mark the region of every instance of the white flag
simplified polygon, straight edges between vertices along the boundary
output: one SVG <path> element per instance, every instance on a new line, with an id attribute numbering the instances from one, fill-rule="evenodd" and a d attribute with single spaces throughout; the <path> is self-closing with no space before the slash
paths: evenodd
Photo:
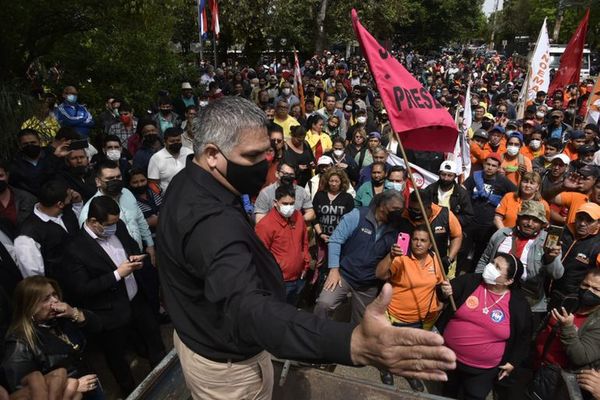
<path id="1" fill-rule="evenodd" d="M 439 179 L 438 175 L 437 175 L 414 164 L 409 163 L 413 177 L 416 185 L 420 190 L 435 182 Z M 398 165 L 402 166 L 406 169 L 406 166 L 403 159 L 393 154 L 388 154 L 387 164 L 393 166 Z"/>
<path id="2" fill-rule="evenodd" d="M 550 79 L 549 73 L 550 71 L 550 56 L 549 52 L 550 46 L 546 22 L 546 18 L 539 33 L 538 39 L 530 63 L 530 71 L 527 84 L 528 91 L 526 101 L 534 100 L 537 92 L 542 91 L 547 92 L 549 87 Z"/>

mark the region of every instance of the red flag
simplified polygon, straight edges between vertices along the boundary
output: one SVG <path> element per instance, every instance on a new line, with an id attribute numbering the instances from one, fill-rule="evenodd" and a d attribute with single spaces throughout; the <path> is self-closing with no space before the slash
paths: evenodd
<path id="1" fill-rule="evenodd" d="M 580 23 L 577 29 L 571 38 L 563 54 L 560 59 L 560 66 L 553 79 L 548 90 L 548 94 L 553 94 L 556 89 L 561 89 L 570 84 L 579 84 L 580 72 L 583 56 L 583 52 L 588 25 L 590 9 L 588 8 L 584 17 Z"/>
<path id="2" fill-rule="evenodd" d="M 352 23 L 363 52 L 375 80 L 388 115 L 392 128 L 397 132 L 405 147 L 414 150 L 445 152 L 452 152 L 456 143 L 458 131 L 453 119 L 449 112 L 435 100 L 427 90 L 391 55 L 373 37 L 359 22 L 356 11 L 352 9 Z"/>

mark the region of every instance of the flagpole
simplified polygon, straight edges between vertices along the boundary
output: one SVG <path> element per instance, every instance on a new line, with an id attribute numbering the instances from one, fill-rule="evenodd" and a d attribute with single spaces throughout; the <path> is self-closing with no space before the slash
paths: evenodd
<path id="1" fill-rule="evenodd" d="M 419 189 L 414 179 L 405 150 L 399 135 L 396 133 L 398 140 L 399 145 L 404 162 L 410 179 L 416 194 L 417 199 L 421 212 L 424 217 L 425 224 L 427 228 L 433 247 L 436 259 L 439 264 L 444 280 L 448 280 L 446 273 L 444 269 L 439 250 L 437 246 L 429 220 L 423 203 L 419 191 Z M 452 294 L 449 299 L 453 311 L 456 311 L 456 305 Z"/>
<path id="2" fill-rule="evenodd" d="M 213 31 L 213 44 L 214 62 L 214 67 L 216 70 L 217 66 L 217 40 L 216 36 Z"/>

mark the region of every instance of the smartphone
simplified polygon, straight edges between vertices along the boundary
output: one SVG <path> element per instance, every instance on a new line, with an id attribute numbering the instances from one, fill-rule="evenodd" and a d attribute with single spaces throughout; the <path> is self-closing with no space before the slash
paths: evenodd
<path id="1" fill-rule="evenodd" d="M 410 239 L 410 235 L 407 233 L 402 232 L 398 234 L 398 235 L 396 244 L 400 247 L 404 255 L 408 255 L 409 249 Z"/>
<path id="2" fill-rule="evenodd" d="M 564 227 L 561 226 L 551 225 L 547 228 L 547 235 L 546 239 L 544 243 L 544 248 L 548 248 L 559 245 L 564 228 Z"/>
<path id="3" fill-rule="evenodd" d="M 89 144 L 87 139 L 81 139 L 79 140 L 73 140 L 69 145 L 69 150 L 73 150 L 84 149 L 89 147 Z"/>
<path id="4" fill-rule="evenodd" d="M 149 255 L 147 254 L 140 254 L 138 255 L 134 255 L 136 256 L 135 257 L 139 258 L 137 262 L 141 262 Z M 135 256 L 133 256 L 130 256 L 129 259 L 130 262 L 135 262 L 131 260 Z"/>

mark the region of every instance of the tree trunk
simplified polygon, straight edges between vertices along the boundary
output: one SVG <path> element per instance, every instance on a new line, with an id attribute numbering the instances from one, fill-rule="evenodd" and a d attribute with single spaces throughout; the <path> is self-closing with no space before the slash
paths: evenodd
<path id="1" fill-rule="evenodd" d="M 315 51 L 320 54 L 323 51 L 325 42 L 324 21 L 326 17 L 327 6 L 328 4 L 328 0 L 320 0 L 320 4 L 319 11 L 317 15 L 316 23 L 317 27 L 317 33 L 315 47 Z"/>

